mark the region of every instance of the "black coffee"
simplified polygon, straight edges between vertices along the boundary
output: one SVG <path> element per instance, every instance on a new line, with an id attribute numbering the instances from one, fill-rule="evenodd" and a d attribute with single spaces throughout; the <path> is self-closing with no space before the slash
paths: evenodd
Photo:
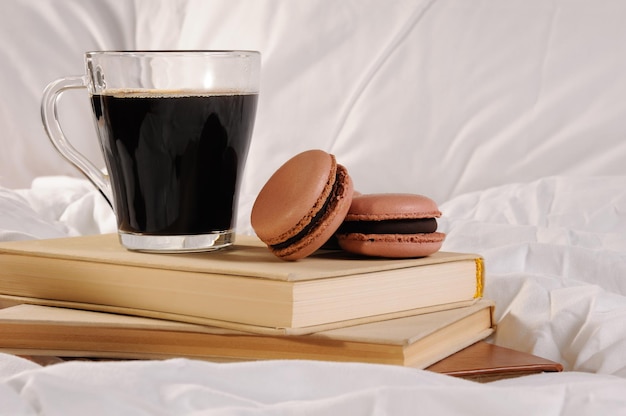
<path id="1" fill-rule="evenodd" d="M 257 102 L 257 94 L 215 95 L 140 95 L 134 91 L 112 95 L 92 95 L 92 103 L 114 194 L 115 208 L 119 229 L 130 233 L 180 235 L 199 234 L 232 229 L 235 221 L 238 190 L 252 132 Z"/>

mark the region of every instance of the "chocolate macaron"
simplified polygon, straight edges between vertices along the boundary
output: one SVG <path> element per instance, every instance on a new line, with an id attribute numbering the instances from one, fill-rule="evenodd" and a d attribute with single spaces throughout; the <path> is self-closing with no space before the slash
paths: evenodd
<path id="1" fill-rule="evenodd" d="M 286 260 L 297 260 L 312 254 L 333 236 L 343 221 L 350 207 L 353 193 L 352 181 L 345 167 L 337 163 L 334 156 L 321 150 L 309 150 L 295 156 L 283 164 L 269 179 L 257 196 L 251 212 L 251 224 L 257 235 L 277 257 Z"/>
<path id="2" fill-rule="evenodd" d="M 348 212 L 336 235 L 339 244 L 342 249 L 353 253 L 370 256 L 397 258 L 422 257 L 435 253 L 440 249 L 445 238 L 445 234 L 437 231 L 437 218 L 442 215 L 433 199 L 421 195 L 411 194 L 365 194 L 354 197 Z"/>

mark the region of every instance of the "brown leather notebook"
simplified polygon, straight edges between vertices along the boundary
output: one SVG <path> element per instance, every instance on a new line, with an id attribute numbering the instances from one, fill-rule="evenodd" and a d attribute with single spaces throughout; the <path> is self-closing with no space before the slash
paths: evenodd
<path id="1" fill-rule="evenodd" d="M 530 354 L 499 346 L 484 341 L 480 341 L 426 368 L 427 370 L 463 378 L 484 382 L 500 379 L 545 372 L 559 372 L 563 370 L 563 366 L 559 363 Z"/>

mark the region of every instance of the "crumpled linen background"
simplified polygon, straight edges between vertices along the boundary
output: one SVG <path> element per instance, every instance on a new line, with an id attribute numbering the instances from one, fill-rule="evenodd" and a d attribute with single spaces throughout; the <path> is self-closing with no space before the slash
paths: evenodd
<path id="1" fill-rule="evenodd" d="M 460 196 L 440 206 L 445 215 L 441 226 L 449 231 L 444 250 L 473 251 L 483 254 L 486 260 L 487 280 L 485 286 L 485 295 L 497 299 L 497 315 L 499 323 L 495 338 L 496 343 L 531 352 L 563 363 L 567 369 L 614 374 L 626 377 L 626 186 L 626 177 L 551 177 L 528 183 L 510 184 Z"/>
<path id="2" fill-rule="evenodd" d="M 400 367 L 347 363 L 342 364 L 307 361 L 277 361 L 219 364 L 178 359 L 160 362 L 126 362 L 114 363 L 72 362 L 24 371 L 0 379 L 1 414 L 22 415 L 160 415 L 324 415 L 331 414 L 354 415 L 372 414 L 411 415 L 418 413 L 480 415 L 569 415 L 624 414 L 626 379 L 611 376 L 580 373 L 535 375 L 517 379 L 481 384 L 428 372 Z M 0 362 L 20 359 L 0 356 Z"/>
<path id="3" fill-rule="evenodd" d="M 478 252 L 485 256 L 486 272 L 485 295 L 496 301 L 497 332 L 488 341 L 562 362 L 567 372 L 496 381 L 485 385 L 410 369 L 376 365 L 291 361 L 221 364 L 184 360 L 111 363 L 72 362 L 43 367 L 16 357 L 0 354 L 0 403 L 15 414 L 83 414 L 88 408 L 91 415 L 126 414 L 415 414 L 416 410 L 440 414 L 532 414 L 561 415 L 624 414 L 626 406 L 626 260 L 626 177 L 568 177 L 562 176 L 500 186 L 456 197 L 440 205 L 443 214 L 439 227 L 448 234 L 443 249 Z M 44 178 L 33 189 L 0 192 L 0 213 L 14 205 L 16 200 L 28 208 L 9 236 L 24 238 L 42 238 L 49 233 L 81 233 L 114 228 L 112 213 L 95 203 L 97 194 L 84 179 Z M 42 201 L 74 201 L 45 220 L 32 213 Z M 46 184 L 67 191 L 51 199 Z"/>

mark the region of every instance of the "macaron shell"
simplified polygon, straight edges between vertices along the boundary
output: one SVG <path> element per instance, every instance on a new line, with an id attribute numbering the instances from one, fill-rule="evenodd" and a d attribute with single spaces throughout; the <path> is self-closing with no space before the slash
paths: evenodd
<path id="1" fill-rule="evenodd" d="M 435 201 L 423 195 L 413 194 L 390 193 L 388 194 L 365 194 L 354 197 L 349 212 L 346 217 L 346 221 L 360 221 L 417 218 L 439 218 L 441 214 Z"/>
<path id="2" fill-rule="evenodd" d="M 342 234 L 337 234 L 337 239 L 341 248 L 349 252 L 367 256 L 393 258 L 404 258 L 423 257 L 431 255 L 440 250 L 446 235 L 437 231 L 433 233 L 419 234 L 362 234 L 358 233 Z"/>
<path id="3" fill-rule="evenodd" d="M 343 181 L 339 185 L 341 189 L 334 202 L 334 206 L 330 209 L 325 217 L 320 223 L 309 235 L 295 243 L 285 248 L 278 250 L 270 249 L 273 254 L 284 260 L 294 261 L 307 257 L 323 246 L 335 233 L 341 224 L 350 207 L 353 193 L 353 185 L 352 180 L 343 166 L 338 165 L 338 180 Z"/>
<path id="4" fill-rule="evenodd" d="M 268 245 L 278 244 L 299 233 L 310 221 L 313 216 L 319 211 L 330 194 L 336 173 L 336 162 L 334 156 L 320 150 L 309 150 L 295 156 L 283 164 L 269 179 L 259 193 L 252 208 L 251 217 L 251 224 L 258 237 Z"/>

